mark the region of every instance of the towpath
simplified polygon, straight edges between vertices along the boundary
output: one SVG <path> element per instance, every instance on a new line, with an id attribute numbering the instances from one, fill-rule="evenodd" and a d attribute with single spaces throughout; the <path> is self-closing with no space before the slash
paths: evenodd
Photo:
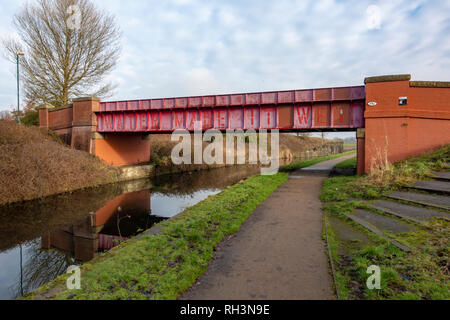
<path id="1" fill-rule="evenodd" d="M 221 243 L 218 247 L 205 274 L 179 299 L 198 300 L 255 300 L 262 299 L 285 300 L 310 299 L 335 299 L 324 243 L 322 239 L 322 215 L 319 197 L 323 180 L 328 176 L 331 169 L 338 163 L 355 155 L 347 156 L 319 163 L 313 166 L 292 172 L 287 181 L 269 196 L 253 213 L 241 227 L 240 231 Z"/>

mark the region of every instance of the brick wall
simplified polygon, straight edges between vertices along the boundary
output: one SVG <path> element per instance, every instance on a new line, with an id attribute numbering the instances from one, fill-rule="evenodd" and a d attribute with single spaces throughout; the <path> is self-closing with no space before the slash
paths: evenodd
<path id="1" fill-rule="evenodd" d="M 365 134 L 365 172 L 369 171 L 372 163 L 387 151 L 388 161 L 393 162 L 405 159 L 411 156 L 418 155 L 450 143 L 450 82 L 418 82 L 410 81 L 410 76 L 406 75 L 392 79 L 380 77 L 375 82 L 371 82 L 371 78 L 366 79 L 366 103 L 376 102 L 375 106 L 366 105 L 365 119 L 366 123 Z M 408 98 L 406 105 L 400 105 L 398 100 L 402 97 Z"/>

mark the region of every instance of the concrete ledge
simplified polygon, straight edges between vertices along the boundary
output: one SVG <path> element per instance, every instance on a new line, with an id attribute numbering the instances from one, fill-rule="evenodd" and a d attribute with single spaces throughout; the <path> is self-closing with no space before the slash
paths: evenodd
<path id="1" fill-rule="evenodd" d="M 148 179 L 137 179 L 139 180 L 129 181 L 120 184 L 121 194 L 136 192 L 143 190 L 149 189 L 153 186 L 152 185 L 151 181 Z"/>
<path id="2" fill-rule="evenodd" d="M 92 132 L 91 138 L 94 139 L 98 140 L 102 139 L 106 139 L 107 138 L 106 134 L 104 134 L 97 132 Z"/>
<path id="3" fill-rule="evenodd" d="M 120 168 L 121 174 L 120 172 L 119 180 L 122 181 L 133 180 L 142 178 L 146 178 L 151 176 L 154 175 L 154 166 L 149 164 L 148 165 L 144 165 L 126 166 Z"/>
<path id="4" fill-rule="evenodd" d="M 43 104 L 41 106 L 40 104 L 37 108 L 38 110 L 45 109 L 54 109 L 55 107 L 51 105 Z"/>
<path id="5" fill-rule="evenodd" d="M 370 83 L 384 82 L 401 81 L 410 81 L 411 79 L 411 75 L 409 74 L 403 74 L 401 75 L 388 75 L 380 76 L 366 77 L 364 81 L 365 84 Z"/>
<path id="6" fill-rule="evenodd" d="M 91 122 L 83 121 L 78 121 L 76 122 L 72 122 L 72 126 L 75 127 L 89 127 L 96 128 L 96 126 L 92 125 L 92 123 Z"/>
<path id="7" fill-rule="evenodd" d="M 57 108 L 55 107 L 48 111 L 50 112 L 54 112 L 63 110 L 73 108 L 73 104 L 70 104 L 64 107 L 59 107 Z"/>
<path id="8" fill-rule="evenodd" d="M 79 97 L 81 98 L 76 98 L 72 99 L 73 102 L 77 102 L 92 101 L 100 101 L 100 99 L 96 97 Z"/>
<path id="9" fill-rule="evenodd" d="M 416 87 L 435 88 L 450 88 L 450 82 L 432 81 L 410 81 L 410 86 L 412 87 Z"/>

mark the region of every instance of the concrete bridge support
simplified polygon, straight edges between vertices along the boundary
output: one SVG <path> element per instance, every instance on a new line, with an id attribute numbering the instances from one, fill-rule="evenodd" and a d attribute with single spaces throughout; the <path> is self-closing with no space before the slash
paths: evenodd
<path id="1" fill-rule="evenodd" d="M 146 163 L 150 161 L 150 145 L 149 134 L 137 133 L 109 133 L 107 134 L 93 133 L 92 137 L 93 141 L 93 148 L 91 152 L 102 159 L 109 164 L 117 166 L 122 166 L 132 164 Z"/>

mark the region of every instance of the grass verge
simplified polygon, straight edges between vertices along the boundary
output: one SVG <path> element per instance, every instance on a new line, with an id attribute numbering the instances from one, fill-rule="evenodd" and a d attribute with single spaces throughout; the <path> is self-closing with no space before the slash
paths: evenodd
<path id="1" fill-rule="evenodd" d="M 351 169 L 356 168 L 357 165 L 356 161 L 356 157 L 354 158 L 348 159 L 342 162 L 341 162 L 334 167 L 336 168 L 347 169 Z"/>
<path id="2" fill-rule="evenodd" d="M 356 154 L 356 151 L 351 151 L 344 153 L 338 154 L 322 157 L 312 159 L 304 161 L 294 163 L 280 167 L 280 171 L 283 172 L 288 172 L 306 167 L 311 166 L 320 162 L 326 161 L 352 154 Z"/>
<path id="3" fill-rule="evenodd" d="M 413 249 L 411 253 L 404 252 L 393 246 L 383 239 L 369 232 L 344 216 L 344 212 L 350 213 L 356 208 L 368 208 L 362 200 L 383 198 L 387 192 L 400 189 L 404 186 L 420 179 L 426 179 L 431 176 L 431 171 L 444 169 L 450 155 L 450 150 L 447 146 L 424 155 L 396 163 L 388 168 L 385 172 L 377 171 L 373 175 L 346 177 L 335 177 L 325 180 L 322 189 L 321 200 L 325 202 L 324 211 L 328 218 L 338 219 L 354 232 L 366 235 L 367 240 L 363 243 L 337 237 L 339 230 L 328 224 L 328 230 L 333 260 L 336 268 L 336 283 L 343 299 L 450 299 L 450 264 L 448 260 L 449 252 L 448 242 L 450 235 L 450 220 L 445 218 L 432 220 L 423 225 L 413 224 L 416 229 L 410 232 L 387 234 L 391 237 Z M 369 276 L 366 271 L 370 265 L 378 265 L 381 270 L 381 290 L 369 290 L 365 284 Z"/>

